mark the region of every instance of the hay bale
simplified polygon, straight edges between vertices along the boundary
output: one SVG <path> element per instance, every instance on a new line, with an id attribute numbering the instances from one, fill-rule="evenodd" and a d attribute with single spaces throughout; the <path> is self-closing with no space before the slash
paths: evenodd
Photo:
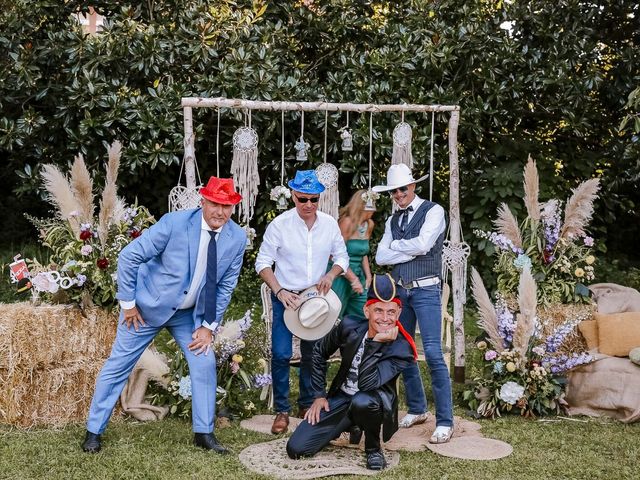
<path id="1" fill-rule="evenodd" d="M 94 389 L 96 377 L 109 354 L 114 340 L 117 326 L 117 315 L 97 308 L 83 313 L 77 306 L 63 305 L 47 305 L 35 306 L 24 302 L 12 304 L 0 304 L 0 422 L 26 428 L 34 426 L 61 426 L 74 421 L 81 421 L 85 419 Z"/>

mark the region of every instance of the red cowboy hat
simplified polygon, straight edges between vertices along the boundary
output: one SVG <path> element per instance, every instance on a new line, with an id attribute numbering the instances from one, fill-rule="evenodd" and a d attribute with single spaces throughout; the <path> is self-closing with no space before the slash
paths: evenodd
<path id="1" fill-rule="evenodd" d="M 202 197 L 215 203 L 226 205 L 236 205 L 242 200 L 242 196 L 236 192 L 232 178 L 220 178 L 212 176 L 204 188 L 200 189 L 200 193 Z"/>

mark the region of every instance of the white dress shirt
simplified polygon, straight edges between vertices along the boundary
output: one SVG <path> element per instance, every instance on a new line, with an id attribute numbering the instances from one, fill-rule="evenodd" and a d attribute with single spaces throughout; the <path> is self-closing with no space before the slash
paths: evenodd
<path id="1" fill-rule="evenodd" d="M 199 287 L 206 273 L 208 247 L 211 237 L 210 233 L 211 229 L 202 216 L 201 221 L 201 230 L 195 269 L 190 286 L 180 309 L 186 309 L 194 307 L 199 289 Z M 120 305 L 122 309 L 129 309 L 135 307 L 135 300 L 130 301 L 120 301 Z M 202 325 L 211 330 L 217 329 L 217 323 L 210 324 L 203 320 Z M 216 235 L 216 239 L 222 228 L 215 229 Z"/>
<path id="2" fill-rule="evenodd" d="M 344 241 L 337 222 L 333 217 L 322 212 L 316 212 L 317 217 L 311 229 L 309 229 L 294 207 L 277 217 L 267 226 L 257 257 L 255 267 L 257 273 L 276 264 L 275 276 L 282 288 L 299 291 L 315 285 L 326 272 L 329 259 L 331 256 L 335 265 L 339 265 L 345 272 L 349 267 L 349 259 Z"/>
<path id="3" fill-rule="evenodd" d="M 393 265 L 407 262 L 412 260 L 417 256 L 427 254 L 434 245 L 440 235 L 444 232 L 446 227 L 445 214 L 444 208 L 437 204 L 426 213 L 425 219 L 418 236 L 410 239 L 405 239 L 393 240 L 391 229 L 392 215 L 388 218 L 385 224 L 385 232 L 378 246 L 375 259 L 378 265 Z M 414 209 L 408 213 L 408 222 L 411 222 L 417 210 L 425 200 L 416 195 L 410 205 Z M 398 218 L 399 226 L 402 219 L 402 214 Z"/>

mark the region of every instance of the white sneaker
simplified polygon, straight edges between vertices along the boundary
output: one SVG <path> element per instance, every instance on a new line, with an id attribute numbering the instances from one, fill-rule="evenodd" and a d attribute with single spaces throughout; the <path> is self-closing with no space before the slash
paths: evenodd
<path id="1" fill-rule="evenodd" d="M 435 430 L 431 437 L 430 436 L 429 442 L 433 444 L 440 444 L 449 442 L 453 434 L 453 427 L 437 426 Z"/>
<path id="2" fill-rule="evenodd" d="M 409 428 L 414 425 L 417 425 L 425 423 L 429 416 L 429 412 L 425 412 L 420 414 L 407 414 L 400 420 L 399 425 L 400 428 Z"/>

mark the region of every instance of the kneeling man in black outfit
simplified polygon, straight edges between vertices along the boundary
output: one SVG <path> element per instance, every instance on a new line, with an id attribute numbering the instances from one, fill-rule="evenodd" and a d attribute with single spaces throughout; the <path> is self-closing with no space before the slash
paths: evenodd
<path id="1" fill-rule="evenodd" d="M 396 295 L 395 282 L 387 275 L 375 275 L 363 310 L 368 323 L 357 317 L 347 316 L 316 344 L 313 354 L 312 389 L 315 399 L 304 418 L 287 443 L 287 453 L 291 459 L 314 455 L 345 431 L 350 431 L 350 442 L 358 444 L 364 431 L 367 468 L 380 471 L 387 465 L 380 444 L 380 429 L 384 442 L 388 441 L 398 429 L 398 416 L 396 382 L 397 376 L 417 358 L 417 351 L 412 338 L 401 326 L 399 320 L 402 304 Z M 327 361 L 339 348 L 342 362 L 327 394 L 326 389 Z"/>

